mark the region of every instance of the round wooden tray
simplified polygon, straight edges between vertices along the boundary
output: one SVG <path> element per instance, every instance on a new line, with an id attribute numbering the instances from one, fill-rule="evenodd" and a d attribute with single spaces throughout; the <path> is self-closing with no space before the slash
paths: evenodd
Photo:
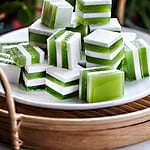
<path id="1" fill-rule="evenodd" d="M 88 110 L 65 110 L 47 109 L 30 106 L 18 103 L 15 103 L 17 114 L 20 114 L 21 118 L 21 124 L 19 128 L 19 137 L 23 142 L 23 146 L 28 148 L 37 149 L 51 149 L 78 150 L 84 150 L 82 149 L 91 150 L 110 149 L 124 146 L 137 143 L 145 140 L 150 139 L 150 97 L 145 97 L 145 98 L 138 100 L 134 102 L 122 105 L 109 108 L 102 109 Z M 0 139 L 4 141 L 10 142 L 10 128 L 5 98 L 2 94 L 0 97 L 0 128 L 1 130 L 0 135 Z"/>

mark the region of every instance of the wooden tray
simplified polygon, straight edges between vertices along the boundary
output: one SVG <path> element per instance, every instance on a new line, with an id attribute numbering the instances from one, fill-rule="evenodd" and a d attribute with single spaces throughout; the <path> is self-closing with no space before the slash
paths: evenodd
<path id="1" fill-rule="evenodd" d="M 150 97 L 146 97 L 137 101 L 119 106 L 108 108 L 103 109 L 87 110 L 61 110 L 40 108 L 26 105 L 18 103 L 14 103 L 13 99 L 11 96 L 11 92 L 9 84 L 1 69 L 0 74 L 6 95 L 0 95 L 0 140 L 7 142 L 12 142 L 12 147 L 19 150 L 21 143 L 23 147 L 35 149 L 72 150 L 84 150 L 82 149 L 91 150 L 110 149 L 124 146 L 137 143 L 145 140 L 150 139 Z M 19 140 L 21 139 L 23 143 Z"/>

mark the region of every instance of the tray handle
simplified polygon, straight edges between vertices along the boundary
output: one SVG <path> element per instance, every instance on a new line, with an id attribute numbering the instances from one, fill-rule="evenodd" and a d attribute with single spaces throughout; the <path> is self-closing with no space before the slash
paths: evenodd
<path id="1" fill-rule="evenodd" d="M 6 102 L 8 107 L 8 113 L 10 121 L 11 128 L 11 132 L 12 148 L 15 150 L 19 150 L 21 145 L 22 145 L 22 141 L 19 138 L 19 127 L 20 129 L 22 115 L 21 114 L 17 114 L 15 109 L 15 105 L 14 100 L 11 95 L 11 88 L 7 78 L 3 70 L 0 67 L 0 78 L 2 85 L 3 88 L 5 93 Z"/>

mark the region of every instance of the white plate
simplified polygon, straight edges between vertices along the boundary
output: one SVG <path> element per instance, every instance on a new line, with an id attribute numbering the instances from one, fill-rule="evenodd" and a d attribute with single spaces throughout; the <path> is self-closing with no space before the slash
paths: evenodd
<path id="1" fill-rule="evenodd" d="M 33 106 L 41 107 L 46 108 L 65 109 L 66 110 L 82 110 L 91 109 L 104 108 L 124 104 L 135 101 L 139 99 L 149 95 L 150 93 L 150 77 L 146 77 L 146 78 L 141 80 L 129 82 L 125 82 L 125 92 L 123 97 L 118 99 L 111 100 L 111 101 L 95 103 L 87 103 L 83 101 L 81 101 L 76 97 L 66 100 L 59 100 L 56 98 L 52 96 L 43 90 L 33 91 L 28 92 L 21 89 L 20 86 L 21 85 L 17 85 L 11 84 L 12 91 L 12 95 L 15 99 L 17 102 Z M 27 29 L 21 29 L 23 30 L 19 30 L 12 33 L 7 34 L 1 37 L 0 36 L 0 41 L 3 37 L 3 39 L 8 38 L 13 34 L 16 36 L 14 37 L 17 41 L 21 35 L 22 37 L 24 35 L 21 33 L 25 33 L 24 36 L 25 39 L 27 39 Z M 147 34 L 140 32 L 134 30 L 135 33 L 136 32 L 141 37 L 145 39 L 146 37 L 146 41 L 150 41 L 150 36 L 147 35 Z M 0 92 L 3 93 L 3 90 L 1 86 L 0 88 Z M 123 30 L 127 30 L 128 32 L 128 28 Z M 133 30 L 131 30 L 129 31 L 133 31 Z"/>

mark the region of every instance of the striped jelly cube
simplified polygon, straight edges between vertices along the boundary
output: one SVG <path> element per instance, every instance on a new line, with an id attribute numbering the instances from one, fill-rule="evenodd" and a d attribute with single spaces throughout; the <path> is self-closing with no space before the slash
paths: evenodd
<path id="1" fill-rule="evenodd" d="M 43 7 L 41 17 L 41 22 L 50 28 L 54 29 L 59 28 L 63 28 L 67 26 L 68 25 L 70 25 L 71 21 L 72 14 L 73 12 L 73 8 L 67 1 L 63 0 L 45 0 L 43 4 Z"/>
<path id="2" fill-rule="evenodd" d="M 38 47 L 29 45 L 30 44 L 20 44 L 14 47 L 9 48 L 11 49 L 7 49 L 6 53 L 10 54 L 13 60 L 17 66 L 22 67 L 33 64 L 41 63 L 45 62 L 44 61 L 45 54 L 43 50 Z"/>

